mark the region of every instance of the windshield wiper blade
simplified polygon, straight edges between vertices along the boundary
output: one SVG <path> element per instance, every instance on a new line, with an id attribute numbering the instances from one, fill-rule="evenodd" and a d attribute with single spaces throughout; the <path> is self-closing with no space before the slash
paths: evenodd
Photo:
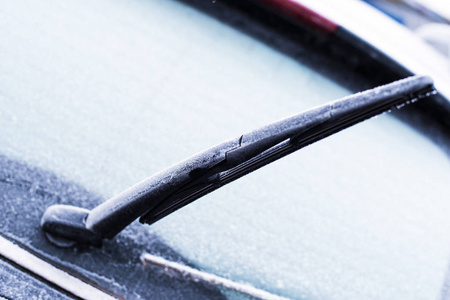
<path id="1" fill-rule="evenodd" d="M 91 210 L 65 205 L 54 205 L 48 208 L 42 217 L 41 224 L 50 241 L 60 246 L 70 246 L 76 243 L 92 244 L 100 247 L 102 238 L 112 238 L 137 218 L 143 223 L 151 224 L 197 199 L 265 165 L 350 126 L 388 110 L 429 96 L 435 92 L 431 78 L 424 76 L 414 76 L 393 83 L 347 97 L 312 109 L 271 124 L 222 143 L 204 151 L 150 177 L 110 199 Z"/>

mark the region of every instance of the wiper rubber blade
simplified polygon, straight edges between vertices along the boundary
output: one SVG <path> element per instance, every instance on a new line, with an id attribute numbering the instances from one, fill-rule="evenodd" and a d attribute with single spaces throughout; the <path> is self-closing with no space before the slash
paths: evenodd
<path id="1" fill-rule="evenodd" d="M 263 127 L 222 143 L 197 154 L 142 181 L 91 210 L 65 205 L 54 205 L 48 208 L 42 217 L 41 224 L 50 241 L 60 246 L 71 246 L 78 243 L 100 246 L 103 238 L 112 238 L 132 222 L 140 217 L 140 222 L 151 224 L 199 198 L 261 167 L 341 130 L 393 108 L 427 97 L 435 93 L 431 78 L 424 76 L 414 76 L 373 89 L 352 95 L 309 110 Z"/>

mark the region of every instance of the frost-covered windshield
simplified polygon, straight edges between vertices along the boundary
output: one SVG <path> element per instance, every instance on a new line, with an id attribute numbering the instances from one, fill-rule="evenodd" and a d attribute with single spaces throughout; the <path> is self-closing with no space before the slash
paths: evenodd
<path id="1" fill-rule="evenodd" d="M 79 184 L 106 199 L 148 176 L 218 142 L 311 107 L 351 93 L 315 71 L 220 22 L 176 1 L 100 1 L 36 2 L 28 1 L 2 3 L 0 10 L 0 95 L 0 154 L 53 172 L 62 178 Z M 239 180 L 145 229 L 156 234 L 201 269 L 287 297 L 313 299 L 416 299 L 439 295 L 445 275 L 449 253 L 448 183 L 450 178 L 448 157 L 425 137 L 389 115 L 383 115 L 313 145 Z"/>

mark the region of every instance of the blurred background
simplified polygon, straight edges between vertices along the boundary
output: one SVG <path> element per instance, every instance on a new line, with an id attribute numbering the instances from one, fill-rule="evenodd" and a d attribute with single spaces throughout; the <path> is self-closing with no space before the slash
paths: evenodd
<path id="1" fill-rule="evenodd" d="M 443 0 L 363 0 L 387 15 L 399 23 L 409 28 L 437 50 L 450 59 L 450 2 Z"/>

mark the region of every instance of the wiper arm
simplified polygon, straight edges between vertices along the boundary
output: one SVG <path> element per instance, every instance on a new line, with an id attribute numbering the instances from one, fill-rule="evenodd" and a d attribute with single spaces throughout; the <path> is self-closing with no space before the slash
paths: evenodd
<path id="1" fill-rule="evenodd" d="M 91 210 L 65 205 L 53 205 L 46 210 L 41 221 L 42 228 L 47 234 L 49 240 L 60 246 L 70 246 L 77 242 L 99 246 L 103 238 L 112 238 L 136 219 L 140 217 L 140 222 L 151 224 L 197 199 L 259 168 L 299 149 L 339 131 L 397 106 L 434 94 L 433 82 L 429 77 L 414 76 L 409 78 L 344 98 L 290 117 L 224 142 L 187 159 L 142 181 Z"/>

